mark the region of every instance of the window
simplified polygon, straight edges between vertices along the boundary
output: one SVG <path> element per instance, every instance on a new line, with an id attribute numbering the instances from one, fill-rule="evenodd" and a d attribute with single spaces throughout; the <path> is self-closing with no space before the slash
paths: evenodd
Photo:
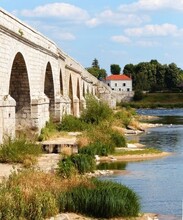
<path id="1" fill-rule="evenodd" d="M 114 88 L 111 89 L 114 90 Z"/>
<path id="2" fill-rule="evenodd" d="M 117 83 L 115 83 L 115 87 L 117 87 Z"/>
<path id="3" fill-rule="evenodd" d="M 119 91 L 121 91 L 121 88 L 119 88 Z"/>
<path id="4" fill-rule="evenodd" d="M 110 83 L 108 83 L 108 86 L 110 86 Z"/>
<path id="5" fill-rule="evenodd" d="M 124 88 L 126 85 L 126 83 L 123 83 Z"/>
<path id="6" fill-rule="evenodd" d="M 130 91 L 130 88 L 127 88 L 127 91 Z"/>

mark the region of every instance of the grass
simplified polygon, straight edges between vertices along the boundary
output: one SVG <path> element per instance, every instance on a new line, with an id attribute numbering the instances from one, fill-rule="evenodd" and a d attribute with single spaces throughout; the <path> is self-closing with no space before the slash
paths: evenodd
<path id="1" fill-rule="evenodd" d="M 9 138 L 9 139 L 5 141 L 5 143 L 0 146 L 0 162 L 3 163 L 22 163 L 26 166 L 31 165 L 36 162 L 36 158 L 42 153 L 41 147 L 30 141 L 28 141 L 25 139 L 24 138 L 16 139 L 13 140 Z"/>
<path id="2" fill-rule="evenodd" d="M 183 93 L 146 93 L 148 94 L 144 95 L 143 99 L 139 101 L 134 101 L 127 103 L 122 103 L 121 106 L 125 107 L 129 106 L 133 108 L 161 108 L 159 107 L 168 108 L 176 108 L 183 107 Z"/>
<path id="3" fill-rule="evenodd" d="M 129 150 L 125 150 L 115 151 L 113 155 L 116 156 L 120 156 L 131 155 L 135 155 L 150 154 L 158 154 L 162 152 L 162 151 L 159 150 L 154 148 L 145 148 L 145 149 Z"/>
<path id="4" fill-rule="evenodd" d="M 99 218 L 107 218 L 121 216 L 137 216 L 140 210 L 139 198 L 134 191 L 120 184 L 107 181 L 103 182 L 95 179 L 90 179 L 80 176 L 76 176 L 72 178 L 63 179 L 54 174 L 48 173 L 47 174 L 40 171 L 37 171 L 30 169 L 12 173 L 8 180 L 0 184 L 0 220 L 15 220 L 17 219 L 38 220 L 49 218 L 59 213 L 68 212 L 72 212 L 71 211 Z"/>
<path id="5" fill-rule="evenodd" d="M 92 186 L 88 187 L 81 185 L 78 187 L 73 188 L 73 189 L 60 197 L 60 202 L 63 206 L 65 211 L 72 212 L 78 212 L 82 214 L 86 214 L 93 217 L 98 218 L 126 217 L 137 216 L 140 210 L 139 198 L 134 191 L 125 186 L 118 183 L 107 181 L 100 181 L 95 179 Z"/>
<path id="6" fill-rule="evenodd" d="M 50 121 L 48 122 L 47 122 L 45 127 L 41 129 L 41 132 L 38 138 L 38 141 L 42 141 L 47 140 L 54 136 L 57 136 L 59 132 L 58 133 L 57 124 L 53 123 L 55 122 Z"/>

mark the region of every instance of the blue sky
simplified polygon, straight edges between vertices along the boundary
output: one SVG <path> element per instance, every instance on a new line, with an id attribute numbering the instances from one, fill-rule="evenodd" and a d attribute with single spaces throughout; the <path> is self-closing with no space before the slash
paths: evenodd
<path id="1" fill-rule="evenodd" d="M 130 63 L 135 64 L 153 59 L 157 59 L 162 64 L 176 63 L 178 67 L 183 68 L 183 0 L 92 0 L 67 0 L 63 1 L 55 0 L 33 0 L 29 1 L 21 0 L 0 0 L 0 6 L 9 12 L 13 14 L 39 31 L 55 42 L 63 51 L 67 53 L 79 62 L 85 67 L 90 67 L 94 58 L 98 59 L 101 68 L 106 69 L 107 73 L 110 74 L 110 64 L 119 64 L 122 70 L 125 65 Z"/>

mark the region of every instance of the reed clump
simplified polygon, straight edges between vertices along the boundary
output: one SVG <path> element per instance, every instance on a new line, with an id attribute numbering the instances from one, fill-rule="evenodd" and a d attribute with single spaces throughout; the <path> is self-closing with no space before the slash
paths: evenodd
<path id="1" fill-rule="evenodd" d="M 120 184 L 108 181 L 100 181 L 95 179 L 92 186 L 88 187 L 81 185 L 72 189 L 72 190 L 61 195 L 59 199 L 61 206 L 60 208 L 66 211 L 71 212 L 77 212 L 91 216 L 97 218 L 105 218 L 120 217 L 124 217 L 137 216 L 140 210 L 139 198 L 133 191 L 127 187 Z"/>

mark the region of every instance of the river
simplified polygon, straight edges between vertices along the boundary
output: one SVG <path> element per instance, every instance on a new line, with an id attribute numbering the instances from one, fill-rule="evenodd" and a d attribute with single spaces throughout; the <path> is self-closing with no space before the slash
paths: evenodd
<path id="1" fill-rule="evenodd" d="M 183 203 L 183 109 L 174 109 L 172 110 L 138 110 L 140 114 L 161 116 L 159 122 L 164 124 L 163 126 L 149 129 L 144 133 L 133 137 L 133 139 L 138 139 L 139 142 L 146 145 L 146 147 L 152 147 L 165 151 L 172 152 L 171 156 L 165 157 L 164 158 L 138 162 L 129 162 L 124 166 L 127 171 L 125 175 L 116 175 L 104 177 L 100 179 L 106 179 L 118 182 L 124 184 L 133 189 L 140 197 L 143 212 L 148 212 L 159 213 L 160 215 L 159 219 L 170 220 L 181 220 Z"/>

